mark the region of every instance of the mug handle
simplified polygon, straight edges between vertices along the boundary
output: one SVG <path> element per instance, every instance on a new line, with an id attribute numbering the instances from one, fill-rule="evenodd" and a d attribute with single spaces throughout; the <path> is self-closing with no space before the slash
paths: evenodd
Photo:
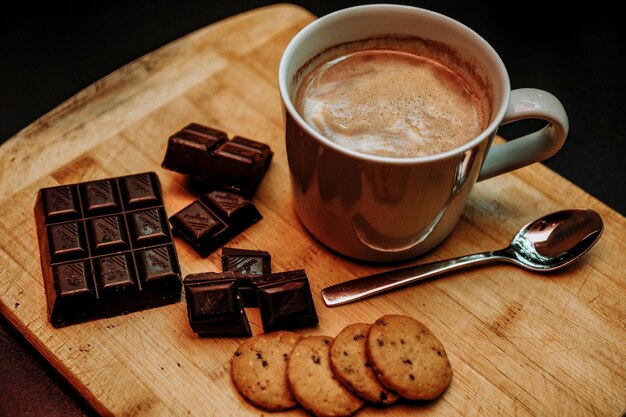
<path id="1" fill-rule="evenodd" d="M 546 159 L 554 155 L 563 145 L 567 136 L 569 125 L 568 117 L 560 101 L 552 94 L 542 90 L 529 88 L 511 90 L 509 103 L 501 125 L 524 119 L 542 119 L 547 121 L 548 125 L 537 131 L 490 148 L 486 156 L 477 180 L 481 181 Z"/>

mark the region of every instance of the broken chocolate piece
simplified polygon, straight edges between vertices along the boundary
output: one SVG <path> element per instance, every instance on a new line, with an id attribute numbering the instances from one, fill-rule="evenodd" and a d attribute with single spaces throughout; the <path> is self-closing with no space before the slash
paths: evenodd
<path id="1" fill-rule="evenodd" d="M 176 233 L 182 236 L 201 256 L 205 257 L 226 243 L 262 218 L 261 215 L 251 201 L 239 195 L 223 191 L 213 191 L 190 204 L 175 214 L 169 219 Z"/>
<path id="2" fill-rule="evenodd" d="M 256 287 L 252 285 L 251 278 L 258 275 L 271 274 L 271 255 L 265 251 L 230 248 L 223 247 L 222 252 L 222 267 L 223 271 L 233 271 L 241 274 L 237 281 L 243 302 L 245 307 L 258 307 L 256 292 Z"/>
<path id="3" fill-rule="evenodd" d="M 271 256 L 267 251 L 240 249 L 224 247 L 222 250 L 222 265 L 223 271 L 233 271 L 248 275 L 264 275 L 271 274 Z"/>
<path id="4" fill-rule="evenodd" d="M 188 310 L 188 317 L 190 325 L 193 331 L 204 337 L 211 336 L 251 336 L 251 330 L 243 306 L 235 278 L 231 275 L 236 273 L 202 273 L 189 275 L 183 280 Z"/>
<path id="5" fill-rule="evenodd" d="M 260 276 L 252 279 L 252 284 L 257 286 L 257 295 L 264 331 L 284 330 L 317 325 L 319 321 L 312 298 L 309 282 L 304 270 L 296 270 Z"/>
<path id="6" fill-rule="evenodd" d="M 192 123 L 170 137 L 162 167 L 185 175 L 208 184 L 213 188 L 235 191 L 247 196 L 252 196 L 269 167 L 273 154 L 268 145 L 249 139 L 237 136 L 229 141 L 225 133 L 221 131 L 197 124 Z"/>

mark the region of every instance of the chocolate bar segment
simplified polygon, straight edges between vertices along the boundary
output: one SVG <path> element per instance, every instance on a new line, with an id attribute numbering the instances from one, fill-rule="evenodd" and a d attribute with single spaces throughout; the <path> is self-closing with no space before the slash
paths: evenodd
<path id="1" fill-rule="evenodd" d="M 173 135 L 169 138 L 166 153 L 161 167 L 196 178 L 203 177 L 203 171 L 207 169 L 206 162 L 213 150 L 222 143 L 228 141 L 227 136 L 224 132 L 192 123 Z"/>
<path id="2" fill-rule="evenodd" d="M 139 272 L 143 282 L 148 286 L 153 284 L 160 285 L 161 282 L 166 283 L 173 282 L 174 278 L 179 276 L 179 270 L 176 256 L 173 245 L 169 246 L 160 246 L 136 252 L 137 261 L 139 268 Z"/>
<path id="3" fill-rule="evenodd" d="M 88 224 L 90 229 L 91 245 L 91 251 L 95 254 L 103 254 L 122 251 L 130 249 L 130 243 L 127 234 L 127 230 L 124 217 L 119 215 L 100 217 L 88 220 Z"/>
<path id="4" fill-rule="evenodd" d="M 232 271 L 247 275 L 264 275 L 271 274 L 271 255 L 266 251 L 242 249 L 225 247 L 222 250 L 222 267 L 223 271 Z"/>
<path id="5" fill-rule="evenodd" d="M 136 247 L 144 247 L 167 242 L 170 239 L 169 230 L 166 219 L 167 219 L 162 207 L 132 212 L 128 214 L 130 225 L 130 230 L 133 242 Z"/>
<path id="6" fill-rule="evenodd" d="M 113 180 L 108 179 L 106 180 L 89 182 L 81 184 L 81 194 L 83 198 L 84 211 L 90 215 L 106 214 L 107 213 L 118 212 L 121 210 L 117 195 L 118 195 L 116 184 Z"/>
<path id="7" fill-rule="evenodd" d="M 200 180 L 214 189 L 222 189 L 236 192 L 248 196 L 252 196 L 269 167 L 273 153 L 268 145 L 249 139 L 238 136 L 229 141 L 225 133 L 221 131 L 197 124 L 192 123 L 170 137 L 162 167 L 188 176 L 193 179 Z"/>
<path id="8" fill-rule="evenodd" d="M 90 269 L 90 261 L 79 261 L 77 262 L 66 263 L 52 267 L 53 273 L 53 283 L 59 297 L 85 296 L 88 300 L 96 300 L 96 293 L 93 284 L 92 275 Z"/>
<path id="9" fill-rule="evenodd" d="M 124 198 L 124 204 L 127 210 L 135 209 L 145 207 L 162 206 L 161 192 L 157 176 L 153 173 L 143 173 L 124 177 L 120 177 L 119 182 L 120 182 Z"/>
<path id="10" fill-rule="evenodd" d="M 224 247 L 222 250 L 222 267 L 223 271 L 232 271 L 241 274 L 237 279 L 237 282 L 243 302 L 245 307 L 258 307 L 256 292 L 256 286 L 253 286 L 251 279 L 255 276 L 267 274 L 271 274 L 271 255 L 265 251 L 230 248 Z"/>
<path id="11" fill-rule="evenodd" d="M 104 317 L 108 317 L 172 303 L 180 300 L 182 286 L 179 267 L 161 196 L 159 181 L 153 172 L 41 189 L 38 194 L 34 212 L 37 225 L 42 269 L 50 321 L 56 328 Z"/>
<path id="12" fill-rule="evenodd" d="M 170 220 L 175 233 L 181 236 L 203 257 L 207 256 L 218 248 L 222 246 L 247 228 L 261 219 L 261 215 L 251 201 L 239 195 L 224 191 L 213 191 L 190 204 L 172 216 Z"/>
<path id="13" fill-rule="evenodd" d="M 60 222 L 80 218 L 80 210 L 75 187 L 67 186 L 58 186 L 40 190 L 40 196 L 43 215 L 47 222 Z"/>
<path id="14" fill-rule="evenodd" d="M 201 273 L 186 276 L 184 282 L 185 294 L 187 303 L 189 323 L 193 331 L 204 337 L 211 336 L 251 336 L 251 330 L 243 306 L 235 278 L 229 273 L 222 274 L 212 273 Z"/>
<path id="15" fill-rule="evenodd" d="M 50 251 L 50 257 L 53 262 L 60 262 L 75 259 L 80 259 L 88 256 L 88 251 L 85 243 L 83 222 L 71 222 L 67 223 L 51 225 L 48 228 L 48 235 Z"/>
<path id="16" fill-rule="evenodd" d="M 257 294 L 263 327 L 265 332 L 298 328 L 318 325 L 319 321 L 312 298 L 309 282 L 304 270 L 295 270 L 256 277 L 252 279 L 252 284 L 257 287 Z"/>

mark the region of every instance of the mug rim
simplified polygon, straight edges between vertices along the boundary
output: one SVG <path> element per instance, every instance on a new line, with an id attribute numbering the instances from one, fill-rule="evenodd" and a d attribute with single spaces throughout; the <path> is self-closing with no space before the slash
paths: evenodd
<path id="1" fill-rule="evenodd" d="M 475 31 L 461 22 L 440 13 L 418 7 L 394 4 L 370 4 L 351 7 L 339 10 L 316 19 L 301 30 L 291 39 L 280 60 L 278 77 L 280 94 L 285 109 L 296 123 L 310 136 L 322 144 L 346 156 L 366 162 L 375 162 L 393 165 L 412 165 L 418 163 L 425 163 L 444 159 L 461 154 L 477 146 L 495 132 L 502 121 L 506 112 L 510 97 L 510 82 L 506 68 L 501 58 L 492 46 L 481 36 Z M 494 107 L 498 109 L 488 126 L 472 139 L 460 146 L 448 151 L 431 155 L 403 158 L 375 155 L 359 152 L 342 146 L 334 142 L 312 128 L 297 111 L 289 94 L 289 85 L 291 81 L 288 77 L 287 70 L 288 62 L 301 42 L 314 31 L 319 25 L 332 20 L 340 19 L 347 15 L 362 11 L 380 12 L 389 10 L 416 13 L 426 15 L 432 19 L 440 19 L 461 29 L 466 35 L 474 38 L 482 47 L 490 57 L 503 85 L 502 100 L 498 103 L 493 103 Z"/>

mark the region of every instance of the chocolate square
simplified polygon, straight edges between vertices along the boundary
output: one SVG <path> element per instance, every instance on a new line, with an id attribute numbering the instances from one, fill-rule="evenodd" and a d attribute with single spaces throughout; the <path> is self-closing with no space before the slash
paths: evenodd
<path id="1" fill-rule="evenodd" d="M 161 207 L 132 212 L 128 214 L 129 220 L 129 229 L 131 233 L 133 243 L 137 247 L 145 247 L 159 244 L 167 242 L 170 238 L 169 229 L 167 225 L 167 219 Z"/>
<path id="2" fill-rule="evenodd" d="M 109 179 L 83 183 L 81 185 L 81 194 L 83 197 L 83 203 L 85 212 L 91 215 L 105 214 L 115 212 L 119 212 L 121 209 L 118 199 L 118 193 L 116 183 Z"/>
<path id="3" fill-rule="evenodd" d="M 191 123 L 180 131 L 176 133 L 169 138 L 166 153 L 161 167 L 193 177 L 202 177 L 208 155 L 218 146 L 227 140 L 227 136 L 224 132 L 197 124 Z"/>
<path id="4" fill-rule="evenodd" d="M 91 245 L 91 251 L 95 254 L 103 254 L 122 251 L 130 249 L 130 244 L 127 234 L 127 230 L 124 218 L 120 215 L 114 215 L 112 216 L 100 217 L 89 220 L 88 223 L 90 229 Z"/>
<path id="5" fill-rule="evenodd" d="M 174 279 L 178 277 L 180 273 L 177 259 L 172 245 L 165 245 L 136 252 L 138 268 L 142 283 L 147 284 L 160 281 L 169 282 L 174 282 Z"/>
<path id="6" fill-rule="evenodd" d="M 192 203 L 175 214 L 169 219 L 175 233 L 181 236 L 203 257 L 207 256 L 218 248 L 222 246 L 247 228 L 261 219 L 261 215 L 251 201 L 239 195 L 223 191 L 213 191 Z"/>
<path id="7" fill-rule="evenodd" d="M 142 173 L 119 178 L 124 199 L 124 204 L 127 210 L 136 209 L 145 207 L 158 206 L 162 205 L 160 191 L 160 187 L 158 183 L 158 179 L 154 173 Z"/>
<path id="8" fill-rule="evenodd" d="M 76 194 L 75 186 L 68 186 L 59 186 L 42 189 L 40 196 L 43 215 L 48 223 L 59 222 L 76 219 L 80 217 L 80 209 L 78 203 L 78 198 Z"/>
<path id="9" fill-rule="evenodd" d="M 252 279 L 252 284 L 257 286 L 257 295 L 264 331 L 284 330 L 317 325 L 319 321 L 312 298 L 309 282 L 304 270 L 296 270 L 261 276 Z"/>
<path id="10" fill-rule="evenodd" d="M 239 289 L 245 307 L 258 307 L 256 292 L 256 286 L 252 285 L 251 279 L 255 276 L 267 274 L 271 274 L 271 255 L 265 251 L 230 248 L 224 247 L 222 250 L 222 267 L 223 271 L 232 271 L 241 274 L 237 279 Z"/>
<path id="11" fill-rule="evenodd" d="M 209 336 L 251 336 L 251 331 L 235 279 L 227 275 L 210 273 L 188 275 L 184 280 L 185 295 L 187 302 L 189 323 L 193 331 L 204 337 Z"/>
<path id="12" fill-rule="evenodd" d="M 50 256 L 53 262 L 60 262 L 70 260 L 80 259 L 88 256 L 88 250 L 85 243 L 83 224 L 82 222 L 72 222 L 48 226 L 48 239 L 50 250 Z"/>
<path id="13" fill-rule="evenodd" d="M 53 267 L 53 280 L 56 291 L 60 297 L 74 297 L 87 296 L 87 298 L 95 300 L 96 295 L 92 275 L 90 269 L 90 261 L 83 260 L 74 262 L 57 265 Z"/>
<path id="14" fill-rule="evenodd" d="M 104 293 L 111 292 L 116 292 L 128 288 L 132 288 L 136 287 L 136 280 L 133 260 L 129 253 L 123 253 L 121 254 L 97 258 L 94 261 L 96 272 L 96 277 L 100 287 Z"/>
<path id="15" fill-rule="evenodd" d="M 48 313 L 51 318 L 52 324 L 56 326 L 58 320 L 63 317 L 70 317 L 77 322 L 90 320 L 98 317 L 100 313 L 99 302 L 100 297 L 97 288 L 95 284 L 90 261 L 88 260 L 79 261 L 53 265 L 50 269 L 50 281 L 46 281 L 46 292 L 54 290 L 55 300 L 54 304 L 48 303 Z"/>

